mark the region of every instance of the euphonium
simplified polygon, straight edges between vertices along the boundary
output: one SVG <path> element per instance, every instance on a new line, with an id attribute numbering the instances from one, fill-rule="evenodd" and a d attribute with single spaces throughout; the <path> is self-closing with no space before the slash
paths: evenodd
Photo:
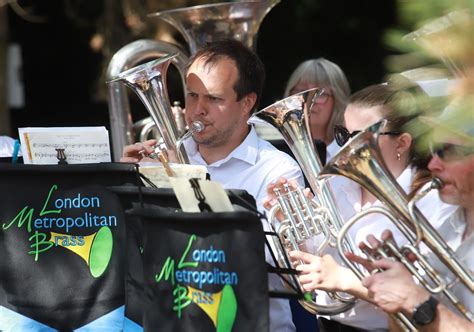
<path id="1" fill-rule="evenodd" d="M 122 82 L 133 90 L 137 94 L 148 110 L 157 126 L 164 143 L 167 150 L 173 151 L 181 163 L 190 163 L 183 145 L 179 143 L 179 136 L 178 132 L 169 101 L 166 84 L 166 75 L 170 62 L 178 55 L 174 54 L 144 64 L 121 73 L 115 78 L 107 83 Z"/>
<path id="2" fill-rule="evenodd" d="M 150 14 L 149 17 L 161 19 L 171 24 L 181 33 L 188 44 L 191 56 L 201 47 L 207 43 L 216 40 L 227 38 L 233 38 L 241 41 L 251 48 L 255 46 L 255 40 L 259 27 L 265 16 L 280 0 L 264 0 L 260 1 L 220 3 L 183 8 Z M 107 81 L 111 80 L 121 73 L 142 62 L 172 54 L 178 54 L 172 61 L 180 73 L 184 88 L 185 74 L 185 67 L 188 61 L 188 55 L 175 46 L 167 42 L 147 40 L 139 40 L 125 46 L 116 53 L 109 64 L 107 72 Z M 109 84 L 109 110 L 111 125 L 111 135 L 114 160 L 119 161 L 124 146 L 133 143 L 135 139 L 130 108 L 125 88 L 116 82 Z M 140 136 L 144 137 L 150 130 L 148 126 Z M 173 118 L 174 114 L 164 115 L 164 117 Z"/>
<path id="3" fill-rule="evenodd" d="M 387 207 L 375 207 L 364 210 L 352 218 L 341 228 L 337 239 L 339 252 L 348 267 L 352 269 L 357 276 L 362 279 L 365 275 L 357 266 L 346 258 L 344 254 L 344 243 L 346 235 L 350 228 L 363 217 L 371 213 L 378 213 L 387 216 L 400 230 L 407 238 L 410 243 L 400 251 L 390 243 L 388 251 L 398 257 L 403 263 L 409 263 L 402 253 L 408 251 L 414 253 L 425 268 L 426 275 L 430 276 L 433 282 L 439 282 L 433 287 L 426 281 L 421 282 L 432 292 L 443 292 L 451 299 L 456 306 L 468 319 L 472 320 L 472 314 L 466 311 L 463 306 L 452 295 L 446 282 L 440 281 L 441 277 L 435 272 L 422 256 L 417 245 L 422 242 L 448 267 L 469 290 L 473 292 L 473 279 L 471 274 L 441 237 L 415 206 L 416 201 L 427 192 L 423 192 L 413 201 L 409 202 L 405 193 L 388 170 L 379 151 L 377 140 L 379 130 L 385 123 L 381 121 L 370 127 L 356 136 L 350 141 L 333 157 L 319 174 L 320 178 L 336 175 L 342 175 L 356 182 L 372 194 Z M 409 330 L 416 329 L 405 316 L 399 313 L 395 317 Z M 436 188 L 440 185 L 435 182 L 431 188 Z M 409 270 L 414 271 L 414 267 L 408 266 Z"/>
<path id="4" fill-rule="evenodd" d="M 326 245 L 331 244 L 335 245 L 335 237 L 343 222 L 335 203 L 329 183 L 320 181 L 316 178 L 322 167 L 314 147 L 309 126 L 309 119 L 310 111 L 315 100 L 323 93 L 323 89 L 315 88 L 295 94 L 273 104 L 259 111 L 251 118 L 250 122 L 257 123 L 262 120 L 274 126 L 280 132 L 299 163 L 315 195 L 314 202 L 308 202 L 302 193 L 298 195 L 282 193 L 286 196 L 279 197 L 280 205 L 271 210 L 269 214 L 269 222 L 275 231 L 286 250 L 301 249 L 305 241 L 322 233 L 325 239 L 318 250 L 323 250 Z M 332 315 L 346 311 L 354 305 L 355 298 L 334 294 L 329 294 L 336 301 L 327 305 L 320 305 L 313 301 L 305 300 L 300 301 L 301 305 L 311 313 L 328 314 Z M 277 260 L 280 267 L 289 268 L 285 250 L 277 250 Z M 287 219 L 281 221 L 276 220 L 275 216 L 280 208 Z M 286 278 L 294 288 L 301 289 L 296 278 Z M 347 242 L 347 249 L 351 250 L 351 245 Z M 274 243 L 275 247 L 280 248 L 279 243 Z"/>
<path id="5" fill-rule="evenodd" d="M 125 145 L 132 144 L 135 140 L 129 100 L 127 94 L 127 87 L 117 81 L 111 81 L 123 72 L 146 60 L 155 59 L 171 54 L 177 54 L 171 61 L 175 65 L 184 81 L 185 69 L 188 59 L 178 47 L 167 43 L 150 40 L 139 40 L 128 44 L 115 53 L 108 66 L 106 79 L 108 82 L 108 95 L 109 112 L 111 127 L 111 137 L 114 161 L 118 161 L 122 155 L 122 151 Z"/>

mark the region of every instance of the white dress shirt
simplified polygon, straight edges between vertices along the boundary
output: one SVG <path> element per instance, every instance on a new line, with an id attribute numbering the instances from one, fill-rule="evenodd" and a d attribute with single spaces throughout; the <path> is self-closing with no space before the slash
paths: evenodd
<path id="1" fill-rule="evenodd" d="M 381 331 L 388 329 L 387 316 L 382 310 L 365 301 L 358 300 L 355 306 L 350 310 L 341 314 L 333 316 L 330 318 L 338 321 L 343 324 L 368 330 Z M 368 234 L 372 234 L 379 238 L 385 229 L 390 229 L 394 235 L 395 239 L 400 246 L 407 243 L 406 237 L 402 235 L 396 226 L 385 216 L 378 214 L 371 214 L 363 218 L 350 229 L 348 234 L 354 242 L 358 254 L 361 254 L 357 246 L 359 242 L 365 241 Z M 347 220 L 355 213 L 372 206 L 361 206 L 361 189 L 358 184 L 344 177 L 335 177 L 331 183 L 337 200 L 337 204 L 343 218 Z M 433 190 L 416 204 L 425 217 L 433 224 L 439 226 L 440 221 L 434 221 L 441 215 L 445 215 L 450 213 L 457 207 L 442 202 L 439 198 L 438 192 Z M 397 179 L 398 183 L 407 194 L 410 190 L 410 187 L 414 173 L 414 169 L 407 167 Z M 328 253 L 332 255 L 339 261 L 341 261 L 336 250 L 329 249 Z M 378 200 L 371 205 L 374 206 L 384 206 Z M 326 294 L 322 293 L 322 302 L 328 301 Z"/>
<path id="2" fill-rule="evenodd" d="M 189 157 L 191 164 L 203 165 L 207 168 L 212 180 L 221 183 L 225 189 L 241 189 L 245 190 L 256 199 L 257 206 L 259 211 L 264 212 L 265 210 L 262 205 L 263 199 L 267 196 L 266 189 L 268 185 L 281 177 L 289 179 L 296 179 L 301 185 L 304 183 L 301 171 L 299 165 L 287 154 L 278 150 L 268 142 L 258 137 L 254 128 L 252 127 L 248 135 L 242 143 L 236 148 L 225 158 L 208 165 L 197 149 L 197 145 L 192 138 L 185 140 L 184 145 Z"/>
<path id="3" fill-rule="evenodd" d="M 474 233 L 471 233 L 466 239 L 462 240 L 466 227 L 465 209 L 458 207 L 455 211 L 448 216 L 438 230 L 442 238 L 455 253 L 457 257 L 472 274 L 474 270 L 474 256 L 473 252 L 474 244 Z M 474 311 L 474 295 L 466 286 L 457 280 L 451 289 L 455 295 L 465 306 L 472 314 Z M 431 264 L 449 284 L 456 279 L 453 273 L 431 253 L 429 259 Z M 444 294 L 438 294 L 438 299 L 458 315 L 462 316 L 447 298 Z"/>
<path id="4" fill-rule="evenodd" d="M 15 140 L 7 136 L 0 136 L 0 157 L 11 157 L 13 152 Z"/>
<path id="5" fill-rule="evenodd" d="M 262 200 L 267 196 L 266 191 L 267 186 L 281 177 L 297 180 L 301 187 L 304 183 L 303 176 L 297 163 L 287 154 L 278 150 L 266 141 L 258 137 L 253 125 L 246 139 L 225 158 L 208 165 L 200 154 L 196 143 L 192 138 L 185 140 L 184 145 L 188 154 L 191 164 L 203 165 L 207 167 L 211 180 L 220 182 L 225 189 L 244 189 L 255 198 L 258 210 L 263 212 Z M 286 332 L 295 331 L 288 299 L 282 299 L 270 298 L 270 331 Z M 269 288 L 274 289 L 281 289 L 282 282 L 276 274 L 269 274 Z M 267 262 L 272 263 L 271 257 L 266 249 Z M 268 230 L 268 225 L 264 224 L 264 228 Z"/>
<path id="6" fill-rule="evenodd" d="M 338 153 L 341 148 L 337 143 L 335 139 L 328 145 L 327 145 L 326 163 L 327 163 Z"/>

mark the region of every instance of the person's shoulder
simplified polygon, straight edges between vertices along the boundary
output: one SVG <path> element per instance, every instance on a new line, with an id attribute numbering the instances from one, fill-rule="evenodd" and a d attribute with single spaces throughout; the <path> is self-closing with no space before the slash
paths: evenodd
<path id="1" fill-rule="evenodd" d="M 0 157 L 11 157 L 14 147 L 15 141 L 13 138 L 6 136 L 0 136 Z"/>
<path id="2" fill-rule="evenodd" d="M 8 136 L 0 136 L 0 142 L 1 142 L 5 144 L 14 144 L 14 139 Z"/>

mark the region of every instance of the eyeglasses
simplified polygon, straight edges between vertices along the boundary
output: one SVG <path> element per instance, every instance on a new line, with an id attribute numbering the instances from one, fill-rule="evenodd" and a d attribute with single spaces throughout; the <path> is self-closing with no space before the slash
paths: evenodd
<path id="1" fill-rule="evenodd" d="M 315 104 L 323 104 L 327 103 L 330 97 L 332 97 L 332 95 L 324 92 L 320 95 L 314 100 Z"/>
<path id="2" fill-rule="evenodd" d="M 334 133 L 335 139 L 337 144 L 342 147 L 346 144 L 348 140 L 352 138 L 361 132 L 361 130 L 356 130 L 351 133 L 350 133 L 346 127 L 340 125 L 336 125 L 334 128 Z M 399 135 L 402 133 L 400 132 L 396 132 L 388 131 L 386 132 L 379 132 L 378 135 Z"/>
<path id="3" fill-rule="evenodd" d="M 450 161 L 459 160 L 469 155 L 474 154 L 474 147 L 454 144 L 449 143 L 437 144 L 430 143 L 430 151 L 432 156 L 436 155 L 441 159 L 445 161 Z"/>
<path id="4" fill-rule="evenodd" d="M 330 97 L 332 97 L 332 94 L 331 94 L 324 92 L 323 93 L 316 98 L 315 97 L 314 103 L 317 104 L 326 104 Z M 294 89 L 291 89 L 290 91 L 290 95 L 293 95 L 303 91 L 305 90 Z"/>

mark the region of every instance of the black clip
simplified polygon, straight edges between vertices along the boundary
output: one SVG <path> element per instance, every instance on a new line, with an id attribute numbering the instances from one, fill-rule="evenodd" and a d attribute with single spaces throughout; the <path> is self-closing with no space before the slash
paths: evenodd
<path id="1" fill-rule="evenodd" d="M 198 206 L 201 212 L 212 212 L 212 210 L 210 206 L 205 201 L 205 197 L 201 190 L 200 186 L 198 182 L 198 179 L 194 178 L 190 178 L 192 179 L 189 179 L 192 189 L 193 188 L 196 199 L 199 201 Z"/>
<path id="2" fill-rule="evenodd" d="M 64 165 L 68 164 L 66 160 L 67 158 L 64 151 L 66 150 L 63 148 L 57 148 L 55 149 L 57 153 L 58 165 Z"/>

